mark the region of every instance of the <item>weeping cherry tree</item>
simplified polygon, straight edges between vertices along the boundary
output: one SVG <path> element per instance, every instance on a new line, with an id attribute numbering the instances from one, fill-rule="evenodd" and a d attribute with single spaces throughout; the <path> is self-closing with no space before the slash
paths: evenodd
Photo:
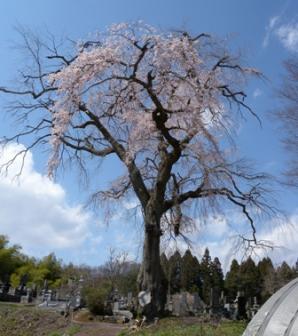
<path id="1" fill-rule="evenodd" d="M 181 236 L 193 222 L 191 214 L 195 208 L 215 210 L 221 205 L 228 204 L 240 210 L 246 220 L 250 234 L 240 236 L 248 248 L 257 242 L 254 215 L 272 210 L 267 201 L 266 175 L 252 172 L 236 154 L 236 143 L 233 139 L 234 130 L 238 127 L 244 113 L 257 117 L 245 101 L 246 95 L 243 90 L 249 77 L 261 75 L 257 70 L 243 66 L 237 57 L 231 55 L 223 43 L 206 34 L 193 37 L 186 32 L 164 32 L 142 23 L 115 25 L 92 40 L 77 43 L 68 49 L 64 45 L 60 46 L 52 40 L 45 43 L 38 38 L 23 31 L 24 45 L 30 57 L 30 66 L 25 67 L 15 88 L 0 87 L 0 91 L 13 97 L 8 109 L 25 127 L 14 136 L 1 139 L 4 146 L 12 142 L 27 141 L 27 146 L 16 155 L 24 158 L 29 150 L 40 145 L 51 149 L 48 165 L 49 176 L 53 176 L 58 168 L 67 160 L 87 172 L 91 160 L 101 160 L 111 155 L 118 159 L 123 169 L 121 177 L 117 176 L 108 190 L 98 190 L 93 198 L 103 201 L 117 200 L 134 195 L 140 206 L 143 219 L 143 260 L 138 280 L 140 290 L 150 293 L 151 301 L 145 307 L 146 315 L 153 317 L 161 313 L 164 307 L 165 292 L 160 260 L 160 243 L 163 236 Z M 93 184 L 100 176 L 100 170 L 97 176 L 92 176 Z"/>

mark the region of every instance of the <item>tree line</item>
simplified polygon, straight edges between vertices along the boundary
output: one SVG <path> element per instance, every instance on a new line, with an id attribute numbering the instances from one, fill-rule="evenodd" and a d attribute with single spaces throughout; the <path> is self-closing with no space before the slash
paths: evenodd
<path id="1" fill-rule="evenodd" d="M 275 268 L 272 261 L 269 257 L 261 259 L 257 263 L 250 257 L 240 263 L 236 259 L 232 260 L 230 267 L 225 276 L 222 269 L 221 263 L 218 257 L 212 258 L 207 247 L 200 262 L 188 249 L 182 256 L 178 251 L 168 258 L 164 253 L 161 257 L 162 264 L 168 283 L 168 293 L 176 293 L 181 291 L 198 292 L 205 303 L 209 304 L 211 288 L 216 288 L 224 292 L 227 302 L 235 301 L 238 291 L 247 299 L 256 297 L 259 303 L 263 303 L 275 292 L 284 285 L 297 276 L 297 265 L 290 267 L 285 261 Z"/>
<path id="2" fill-rule="evenodd" d="M 247 299 L 257 297 L 259 303 L 262 303 L 281 287 L 297 276 L 297 266 L 289 266 L 285 261 L 275 268 L 272 261 L 268 256 L 256 262 L 250 257 L 240 263 L 234 258 L 225 276 L 218 256 L 212 258 L 207 247 L 200 261 L 189 249 L 183 255 L 177 251 L 170 256 L 161 255 L 161 263 L 165 277 L 164 284 L 168 294 L 173 294 L 185 291 L 192 293 L 198 293 L 205 303 L 209 304 L 211 288 L 216 288 L 223 292 L 226 297 L 227 302 L 232 302 L 240 291 Z M 7 237 L 0 235 L 0 282 L 9 284 L 16 289 L 25 282 L 27 286 L 41 290 L 46 285 L 52 289 L 57 289 L 67 284 L 70 279 L 77 281 L 81 276 L 84 280 L 86 293 L 91 293 L 98 288 L 105 288 L 107 292 L 117 289 L 121 294 L 126 295 L 131 291 L 135 297 L 138 291 L 137 286 L 137 278 L 140 265 L 127 259 L 127 254 L 111 249 L 107 260 L 104 264 L 97 267 L 82 265 L 65 264 L 52 253 L 40 259 L 29 257 L 22 253 L 20 245 L 10 245 Z"/>
<path id="3" fill-rule="evenodd" d="M 38 287 L 40 288 L 44 286 L 44 282 L 46 281 L 48 286 L 52 288 L 58 288 L 71 274 L 71 269 L 70 265 L 62 267 L 62 261 L 57 258 L 54 253 L 48 255 L 39 260 L 39 259 L 25 255 L 21 250 L 21 246 L 17 245 L 10 245 L 7 237 L 3 235 L 0 235 L 0 281 L 4 284 L 9 284 L 13 287 L 16 288 L 22 285 L 26 285 L 30 287 Z"/>
<path id="4" fill-rule="evenodd" d="M 117 289 L 124 294 L 131 292 L 136 296 L 136 280 L 140 265 L 135 262 L 128 261 L 125 253 L 119 253 L 111 248 L 108 259 L 104 264 L 97 267 L 93 267 L 86 265 L 75 265 L 71 263 L 65 264 L 52 253 L 40 259 L 34 257 L 30 257 L 23 253 L 20 245 L 11 245 L 8 238 L 4 235 L 0 235 L 0 284 L 4 285 L 8 285 L 14 288 L 24 287 L 25 286 L 40 291 L 46 287 L 49 289 L 56 290 L 67 285 L 71 282 L 77 282 L 81 277 L 84 281 L 85 287 L 91 288 L 104 287 L 110 290 Z"/>
<path id="5" fill-rule="evenodd" d="M 205 303 L 209 304 L 211 289 L 216 288 L 223 292 L 226 297 L 226 302 L 231 302 L 235 300 L 239 291 L 247 300 L 256 296 L 258 303 L 263 303 L 275 292 L 284 285 L 297 276 L 297 266 L 290 267 L 285 261 L 275 268 L 272 261 L 268 256 L 256 262 L 250 257 L 240 263 L 236 259 L 232 260 L 230 267 L 225 276 L 220 261 L 218 257 L 212 258 L 207 247 L 200 262 L 195 255 L 194 257 L 189 249 L 182 256 L 178 251 L 168 258 L 164 254 L 161 256 L 162 264 L 168 283 L 168 293 L 176 293 L 181 291 L 198 292 Z"/>

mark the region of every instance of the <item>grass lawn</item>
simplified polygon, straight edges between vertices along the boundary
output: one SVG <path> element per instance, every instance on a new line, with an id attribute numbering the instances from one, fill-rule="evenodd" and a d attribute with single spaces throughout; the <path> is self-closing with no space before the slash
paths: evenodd
<path id="1" fill-rule="evenodd" d="M 128 329 L 119 334 L 119 336 L 126 336 L 130 335 L 139 336 L 195 336 L 241 336 L 244 331 L 246 326 L 246 322 L 230 321 L 225 321 L 218 323 L 213 323 L 203 322 L 198 319 L 197 320 L 193 319 L 189 320 L 185 319 L 176 319 L 173 318 L 169 319 L 165 319 L 160 321 L 157 326 L 153 326 L 148 328 L 145 328 L 137 332 L 131 333 Z"/>

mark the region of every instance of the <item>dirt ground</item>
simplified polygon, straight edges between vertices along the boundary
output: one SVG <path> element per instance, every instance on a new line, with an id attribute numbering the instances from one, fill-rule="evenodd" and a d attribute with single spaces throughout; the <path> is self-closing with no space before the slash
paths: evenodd
<path id="1" fill-rule="evenodd" d="M 80 328 L 79 332 L 74 335 L 76 336 L 117 336 L 120 332 L 124 328 L 123 325 L 111 323 L 101 322 L 91 322 L 89 323 L 79 324 Z"/>
<path id="2" fill-rule="evenodd" d="M 125 327 L 121 324 L 94 321 L 78 321 L 67 318 L 53 311 L 43 310 L 33 307 L 14 304 L 4 304 L 0 303 L 0 335 L 3 336 L 116 336 Z"/>
<path id="3" fill-rule="evenodd" d="M 0 304 L 0 336 L 48 336 L 53 331 L 57 331 L 57 335 L 61 330 L 61 333 L 68 327 L 69 323 L 65 318 L 58 314 L 54 312 L 50 312 L 36 309 L 36 308 L 14 304 Z"/>

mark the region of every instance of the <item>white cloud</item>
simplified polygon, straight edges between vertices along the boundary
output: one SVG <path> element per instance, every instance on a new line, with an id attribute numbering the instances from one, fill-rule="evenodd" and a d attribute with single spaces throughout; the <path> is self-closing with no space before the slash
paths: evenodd
<path id="1" fill-rule="evenodd" d="M 76 206 L 71 206 L 67 204 L 65 191 L 59 184 L 53 182 L 46 176 L 35 171 L 32 153 L 29 151 L 24 162 L 22 173 L 18 178 L 14 176 L 19 172 L 22 161 L 20 157 L 15 160 L 6 174 L 3 170 L 0 176 L 0 233 L 7 235 L 12 243 L 17 243 L 21 245 L 25 253 L 38 256 L 44 255 L 50 252 L 75 248 L 80 246 L 85 242 L 88 237 L 89 231 L 89 225 L 91 218 L 90 214 L 84 211 L 80 205 Z M 8 146 L 2 151 L 0 159 L 0 164 L 5 163 L 19 151 L 25 148 L 21 145 L 13 144 Z"/>
<path id="2" fill-rule="evenodd" d="M 291 51 L 298 52 L 298 23 L 296 22 L 297 23 L 293 23 L 282 25 L 275 31 L 276 36 L 277 36 L 286 49 L 290 50 Z"/>
<path id="3" fill-rule="evenodd" d="M 260 256 L 268 256 L 272 258 L 275 264 L 279 264 L 283 261 L 287 261 L 291 266 L 295 263 L 298 257 L 297 251 L 298 241 L 298 211 L 297 211 L 291 215 L 289 219 L 280 225 L 276 225 L 270 228 L 270 227 L 260 232 L 259 239 L 273 242 L 274 246 L 277 246 L 273 250 L 261 251 Z"/>
<path id="4" fill-rule="evenodd" d="M 256 88 L 253 93 L 253 97 L 256 98 L 262 95 L 262 91 L 258 88 Z"/>
<path id="5" fill-rule="evenodd" d="M 263 227 L 260 227 L 257 232 L 257 240 L 272 243 L 273 249 L 268 248 L 264 248 L 260 246 L 254 250 L 252 256 L 255 260 L 257 262 L 264 257 L 270 257 L 275 265 L 278 265 L 284 261 L 285 261 L 292 266 L 296 261 L 298 256 L 297 252 L 298 240 L 298 213 L 297 211 L 291 215 L 289 219 L 284 221 L 284 223 L 276 223 L 273 221 L 263 224 Z M 226 272 L 230 265 L 231 261 L 235 258 L 240 261 L 247 256 L 244 249 L 243 250 L 244 245 L 241 246 L 241 241 L 232 232 L 225 234 L 218 239 L 214 238 L 204 242 L 196 251 L 198 255 L 202 255 L 206 246 L 209 248 L 212 257 L 218 256 L 222 264 L 223 268 Z"/>
<path id="6" fill-rule="evenodd" d="M 198 221 L 198 232 L 189 236 L 192 242 L 192 253 L 201 259 L 204 253 L 206 247 L 208 247 L 212 259 L 217 256 L 222 263 L 222 267 L 225 273 L 229 269 L 232 259 L 236 259 L 240 262 L 248 256 L 245 249 L 245 246 L 239 235 L 247 229 L 248 224 L 240 211 L 227 211 L 226 215 L 209 216 L 207 220 L 202 223 Z M 251 256 L 257 262 L 268 255 L 276 266 L 285 261 L 291 266 L 295 264 L 298 256 L 297 252 L 298 240 L 298 209 L 290 217 L 282 223 L 275 221 L 270 221 L 259 223 L 257 230 L 257 240 L 270 243 L 275 247 L 272 249 L 261 247 L 256 247 Z M 163 242 L 162 249 L 168 254 L 172 254 L 174 250 L 179 250 L 182 255 L 189 246 L 181 239 L 177 239 L 176 241 L 172 240 Z M 247 235 L 249 238 L 249 231 Z"/>
<path id="7" fill-rule="evenodd" d="M 284 47 L 290 51 L 294 52 L 298 52 L 298 23 L 296 19 L 291 22 L 287 22 L 283 19 L 284 15 L 283 16 L 284 10 L 280 15 L 271 17 L 268 24 L 265 29 L 266 31 L 265 36 L 263 42 L 263 47 L 266 48 L 270 42 L 271 36 L 277 37 Z"/>
<path id="8" fill-rule="evenodd" d="M 274 16 L 269 19 L 269 23 L 266 27 L 266 33 L 263 42 L 263 46 L 264 48 L 268 46 L 271 34 L 272 34 L 272 32 L 276 26 L 280 19 L 280 16 Z"/>
<path id="9" fill-rule="evenodd" d="M 135 223 L 142 222 L 142 214 L 140 204 L 136 198 L 134 197 L 129 198 L 131 199 L 126 199 L 112 203 L 114 201 L 110 201 L 108 205 L 108 215 L 107 222 L 110 223 L 114 223 L 118 224 L 120 221 L 125 222 L 133 222 Z"/>
<path id="10" fill-rule="evenodd" d="M 230 230 L 227 220 L 226 216 L 218 214 L 216 215 L 211 215 L 204 219 L 203 221 L 199 219 L 196 220 L 198 229 L 198 234 L 200 237 L 200 239 L 204 239 L 212 237 L 213 239 L 217 239 L 227 234 Z"/>
<path id="11" fill-rule="evenodd" d="M 278 16 L 274 16 L 270 18 L 268 27 L 270 28 L 268 29 L 273 29 L 277 23 L 280 17 Z"/>

